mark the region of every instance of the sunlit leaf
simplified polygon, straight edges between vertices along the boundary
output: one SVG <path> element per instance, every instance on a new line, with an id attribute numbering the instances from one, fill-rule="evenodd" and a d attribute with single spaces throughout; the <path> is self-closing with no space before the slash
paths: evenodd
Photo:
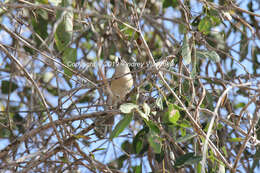
<path id="1" fill-rule="evenodd" d="M 156 104 L 159 109 L 162 110 L 163 110 L 163 104 L 161 96 L 160 98 L 159 96 L 156 100 Z"/>
<path id="2" fill-rule="evenodd" d="M 149 116 L 141 111 L 142 110 L 137 109 L 137 111 L 142 118 L 147 121 L 149 120 Z"/>
<path id="3" fill-rule="evenodd" d="M 163 118 L 164 122 L 169 122 L 173 124 L 177 124 L 176 123 L 179 119 L 180 118 L 180 114 L 179 110 L 181 110 L 181 108 L 176 105 L 172 104 L 168 104 L 168 110 Z"/>
<path id="4" fill-rule="evenodd" d="M 174 109 L 172 109 L 169 113 L 169 117 L 168 117 L 170 122 L 174 124 L 177 123 L 178 119 L 179 121 L 180 115 L 180 114 L 178 110 Z"/>
<path id="5" fill-rule="evenodd" d="M 241 138 L 232 138 L 228 140 L 231 142 L 240 142 L 244 140 Z"/>
<path id="6" fill-rule="evenodd" d="M 189 46 L 189 42 L 187 34 L 185 34 L 182 47 L 181 52 L 182 58 L 183 56 L 184 61 L 186 64 L 190 64 L 191 62 L 191 51 Z"/>
<path id="7" fill-rule="evenodd" d="M 52 5 L 56 6 L 62 2 L 62 0 L 48 0 Z"/>
<path id="8" fill-rule="evenodd" d="M 186 136 L 186 128 L 180 128 L 181 134 L 182 137 Z"/>
<path id="9" fill-rule="evenodd" d="M 228 157 L 228 154 L 225 146 L 224 146 L 221 148 L 223 152 L 225 157 Z"/>
<path id="10" fill-rule="evenodd" d="M 144 113 L 148 116 L 149 116 L 150 112 L 150 108 L 148 104 L 146 103 L 143 104 Z"/>
<path id="11" fill-rule="evenodd" d="M 204 17 L 204 18 L 200 20 L 198 27 L 199 31 L 205 34 L 208 34 L 210 32 L 211 26 L 211 22 L 209 17 Z"/>
<path id="12" fill-rule="evenodd" d="M 37 0 L 37 2 L 39 2 L 43 4 L 48 4 L 48 0 Z"/>
<path id="13" fill-rule="evenodd" d="M 225 166 L 221 163 L 219 163 L 219 168 L 218 173 L 225 173 Z"/>
<path id="14" fill-rule="evenodd" d="M 234 105 L 234 107 L 235 109 L 242 108 L 246 105 L 245 103 L 241 102 L 239 103 Z"/>
<path id="15" fill-rule="evenodd" d="M 131 113 L 134 109 L 138 109 L 138 105 L 131 103 L 127 103 L 120 105 L 120 106 L 119 110 L 123 113 L 127 114 Z"/>
<path id="16" fill-rule="evenodd" d="M 230 21 L 232 20 L 232 17 L 229 12 L 224 12 L 222 13 L 224 17 Z"/>
<path id="17" fill-rule="evenodd" d="M 54 73 L 52 72 L 45 72 L 43 75 L 43 82 L 48 83 L 49 83 L 52 78 L 54 77 Z"/>

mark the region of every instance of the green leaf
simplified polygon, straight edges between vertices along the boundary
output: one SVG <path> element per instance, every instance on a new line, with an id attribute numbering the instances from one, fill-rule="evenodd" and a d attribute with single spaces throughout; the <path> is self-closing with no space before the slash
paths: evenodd
<path id="1" fill-rule="evenodd" d="M 125 155 L 121 155 L 118 159 L 117 157 L 116 159 L 109 162 L 108 164 L 110 168 L 114 168 L 121 169 L 123 167 L 123 163 L 130 157 L 128 155 L 124 154 Z"/>
<path id="2" fill-rule="evenodd" d="M 183 122 L 176 124 L 179 126 L 183 128 L 188 128 L 192 127 L 190 124 L 190 122 L 186 120 L 181 121 Z"/>
<path id="3" fill-rule="evenodd" d="M 154 152 L 157 153 L 161 153 L 162 141 L 162 140 L 159 136 L 159 135 L 155 133 L 152 131 L 151 131 L 148 136 L 148 141 L 150 145 L 153 149 Z"/>
<path id="4" fill-rule="evenodd" d="M 180 128 L 181 134 L 182 137 L 186 136 L 186 128 Z"/>
<path id="5" fill-rule="evenodd" d="M 211 22 L 209 17 L 207 17 L 209 16 L 205 17 L 201 20 L 200 21 L 198 26 L 198 30 L 204 34 L 209 34 L 210 32 L 211 26 Z"/>
<path id="6" fill-rule="evenodd" d="M 12 92 L 18 88 L 18 85 L 16 83 L 5 80 L 3 80 L 1 84 L 1 90 L 3 94 L 8 94 L 9 93 L 9 89 L 11 93 Z"/>
<path id="7" fill-rule="evenodd" d="M 68 163 L 68 159 L 67 161 L 66 157 L 59 157 L 60 160 L 64 163 Z"/>
<path id="8" fill-rule="evenodd" d="M 146 127 L 144 128 L 137 133 L 133 140 L 133 147 L 136 153 L 138 154 L 143 150 L 144 146 L 144 142 L 143 142 L 146 138 L 147 133 L 148 135 L 149 129 Z"/>
<path id="9" fill-rule="evenodd" d="M 129 37 L 133 36 L 134 33 L 135 35 L 135 37 L 136 37 L 139 35 L 137 34 L 136 33 L 132 28 L 126 27 L 124 26 L 122 30 L 121 30 L 125 35 Z M 136 39 L 136 38 L 135 38 L 135 39 Z"/>
<path id="10" fill-rule="evenodd" d="M 191 62 L 191 51 L 189 46 L 189 42 L 187 34 L 185 34 L 184 37 L 183 46 L 182 44 L 181 54 L 183 58 L 185 63 L 188 64 L 192 63 Z"/>
<path id="11" fill-rule="evenodd" d="M 235 105 L 234 106 L 235 109 L 242 108 L 246 105 L 245 103 L 241 102 Z"/>
<path id="12" fill-rule="evenodd" d="M 254 45 L 253 45 L 251 49 L 252 60 L 253 62 L 252 61 L 253 65 L 253 71 L 255 75 L 256 73 L 256 72 L 260 64 L 260 59 L 257 57 L 260 53 L 260 48 L 259 48 Z"/>
<path id="13" fill-rule="evenodd" d="M 135 151 L 138 155 L 140 153 L 143 147 L 143 140 L 139 138 L 135 138 L 136 139 L 134 144 L 133 142 L 134 145 Z"/>
<path id="14" fill-rule="evenodd" d="M 48 4 L 48 0 L 37 0 L 37 2 L 44 4 Z"/>
<path id="15" fill-rule="evenodd" d="M 36 51 L 33 49 L 25 45 L 23 47 L 25 51 L 32 55 L 34 55 Z"/>
<path id="16" fill-rule="evenodd" d="M 132 115 L 125 115 L 123 119 L 118 123 L 112 132 L 110 136 L 110 139 L 112 139 L 116 137 L 122 132 L 123 132 L 124 129 L 129 125 L 132 120 Z"/>
<path id="17" fill-rule="evenodd" d="M 187 135 L 183 137 L 178 138 L 176 141 L 177 143 L 184 142 L 185 142 L 197 136 L 197 134 L 191 134 Z"/>
<path id="18" fill-rule="evenodd" d="M 220 18 L 216 16 L 210 16 L 211 22 L 213 25 L 214 26 L 216 26 L 220 24 L 221 22 Z"/>
<path id="19" fill-rule="evenodd" d="M 214 60 L 212 61 L 219 62 L 220 60 L 220 58 L 218 54 L 214 51 L 210 51 L 206 54 L 208 54 L 209 59 Z"/>
<path id="20" fill-rule="evenodd" d="M 12 136 L 12 132 L 7 128 L 0 128 L 0 139 L 3 138 L 8 138 Z"/>
<path id="21" fill-rule="evenodd" d="M 138 109 L 138 105 L 131 103 L 127 103 L 120 105 L 120 106 L 119 110 L 123 113 L 128 114 L 132 112 L 134 108 L 135 109 Z"/>
<path id="22" fill-rule="evenodd" d="M 76 61 L 77 55 L 77 50 L 74 48 L 69 48 L 65 49 L 65 50 L 62 57 L 63 63 L 68 67 L 72 69 L 73 69 L 73 65 Z M 73 73 L 72 71 L 64 67 L 64 73 L 66 74 L 66 78 L 69 79 L 72 77 Z"/>
<path id="23" fill-rule="evenodd" d="M 127 140 L 125 141 L 121 144 L 121 149 L 125 151 L 124 152 L 128 153 L 129 154 L 134 154 L 134 151 L 132 143 L 131 143 Z"/>
<path id="24" fill-rule="evenodd" d="M 31 21 L 34 31 L 40 36 L 42 40 L 45 40 L 48 36 L 47 28 L 48 24 L 48 13 L 44 10 L 39 9 L 34 13 L 36 14 L 31 17 Z M 38 46 L 42 44 L 42 42 L 38 37 L 34 36 L 35 38 L 35 42 L 36 40 L 37 46 Z"/>
<path id="25" fill-rule="evenodd" d="M 179 107 L 178 106 L 173 104 L 169 104 L 168 106 L 168 110 L 165 114 L 164 119 L 163 117 L 164 122 L 169 122 L 173 124 L 176 124 L 180 117 L 180 112 L 178 111 L 183 109 Z"/>
<path id="26" fill-rule="evenodd" d="M 88 136 L 82 135 L 73 135 L 73 137 L 75 137 L 77 139 L 89 140 L 92 139 Z"/>
<path id="27" fill-rule="evenodd" d="M 173 109 L 169 112 L 169 116 L 168 119 L 169 117 L 169 122 L 174 123 L 172 124 L 176 124 L 180 117 L 180 114 L 178 110 L 174 109 Z"/>
<path id="28" fill-rule="evenodd" d="M 210 9 L 207 17 L 209 17 L 212 25 L 214 27 L 220 24 L 221 23 L 221 19 L 219 17 L 219 12 L 215 10 L 211 9 Z"/>
<path id="29" fill-rule="evenodd" d="M 257 148 L 257 149 L 253 157 L 255 159 L 259 160 L 260 158 L 260 148 Z"/>
<path id="30" fill-rule="evenodd" d="M 57 88 L 53 87 L 49 85 L 47 88 L 46 88 L 48 92 L 55 96 L 58 96 L 58 93 Z"/>
<path id="31" fill-rule="evenodd" d="M 142 165 L 138 165 L 140 166 L 135 166 L 133 167 L 134 173 L 142 173 Z"/>
<path id="32" fill-rule="evenodd" d="M 197 172 L 200 173 L 202 172 L 202 166 L 200 162 L 197 164 Z"/>
<path id="33" fill-rule="evenodd" d="M 181 35 L 182 34 L 186 34 L 187 33 L 187 29 L 185 24 L 180 23 L 179 25 L 178 23 L 178 29 Z"/>
<path id="34" fill-rule="evenodd" d="M 57 15 L 58 17 L 57 21 L 61 20 L 58 18 L 62 17 L 61 21 L 58 26 L 55 33 L 55 42 L 57 47 L 59 51 L 63 51 L 67 49 L 68 46 L 72 39 L 73 29 L 73 12 L 65 11 L 61 12 L 60 10 Z"/>
<path id="35" fill-rule="evenodd" d="M 87 95 L 86 95 L 77 102 L 82 103 L 84 103 L 89 102 L 93 100 L 94 96 L 90 94 L 89 94 Z"/>
<path id="36" fill-rule="evenodd" d="M 246 28 L 247 27 L 243 26 L 243 34 L 241 34 L 240 51 L 239 50 L 240 54 L 240 58 L 239 61 L 241 62 L 245 59 L 246 59 L 247 54 L 248 56 L 248 51 L 249 45 L 248 47 L 249 43 L 247 33 Z"/>
<path id="37" fill-rule="evenodd" d="M 174 8 L 178 6 L 178 1 L 176 0 L 164 0 L 163 3 L 163 8 L 167 8 L 171 6 L 172 7 Z"/>
<path id="38" fill-rule="evenodd" d="M 194 156 L 190 158 L 185 162 L 185 165 L 191 165 L 197 163 L 198 163 L 202 160 L 202 156 Z"/>
<path id="39" fill-rule="evenodd" d="M 231 142 L 240 142 L 244 140 L 241 138 L 232 138 L 228 140 Z"/>
<path id="40" fill-rule="evenodd" d="M 215 62 L 219 62 L 220 60 L 220 58 L 218 54 L 214 51 L 198 51 L 197 49 L 196 54 L 196 56 L 199 58 L 205 59 L 209 58 L 209 59 L 214 61 Z"/>
<path id="41" fill-rule="evenodd" d="M 157 125 L 153 122 L 149 120 L 147 121 L 145 121 L 150 130 L 158 134 L 160 134 L 160 131 Z"/>
<path id="42" fill-rule="evenodd" d="M 92 151 L 90 152 L 93 153 L 99 151 L 103 151 L 107 149 L 105 148 L 97 148 Z"/>
<path id="43" fill-rule="evenodd" d="M 155 160 L 159 163 L 161 163 L 165 157 L 165 153 L 162 149 L 161 153 L 157 154 L 155 154 Z"/>
<path id="44" fill-rule="evenodd" d="M 194 155 L 193 151 L 192 153 L 187 153 L 177 158 L 176 159 L 175 163 L 175 167 L 179 168 L 185 165 L 189 165 L 200 162 L 202 159 L 202 157 L 200 156 L 194 156 Z"/>
<path id="45" fill-rule="evenodd" d="M 228 157 L 228 153 L 226 147 L 224 146 L 222 147 L 221 148 L 223 152 L 225 157 Z"/>
<path id="46" fill-rule="evenodd" d="M 224 50 L 226 46 L 225 37 L 224 38 L 224 33 L 216 31 L 211 31 L 209 35 L 206 37 L 206 41 L 213 47 L 217 49 L 221 49 Z"/>

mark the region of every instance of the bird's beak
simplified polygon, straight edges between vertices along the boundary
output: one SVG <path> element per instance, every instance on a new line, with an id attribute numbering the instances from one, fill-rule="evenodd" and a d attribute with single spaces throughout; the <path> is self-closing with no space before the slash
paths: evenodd
<path id="1" fill-rule="evenodd" d="M 118 63 L 121 63 L 122 62 L 122 58 L 120 57 L 118 57 Z"/>

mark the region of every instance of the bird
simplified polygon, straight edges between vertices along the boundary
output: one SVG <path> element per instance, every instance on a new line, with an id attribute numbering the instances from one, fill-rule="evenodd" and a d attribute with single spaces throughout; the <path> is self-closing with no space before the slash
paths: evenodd
<path id="1" fill-rule="evenodd" d="M 115 70 L 114 74 L 113 74 L 110 86 L 111 92 L 111 97 L 109 101 L 110 103 L 108 104 L 116 105 L 124 100 L 126 95 L 129 93 L 133 85 L 133 77 L 131 73 L 130 69 L 126 61 L 120 58 L 118 58 L 118 63 L 116 63 Z"/>
<path id="2" fill-rule="evenodd" d="M 124 101 L 126 96 L 130 91 L 133 86 L 133 77 L 131 73 L 130 69 L 126 61 L 120 58 L 118 58 L 118 62 L 114 63 L 115 65 L 115 71 L 110 81 L 111 81 L 109 86 L 107 88 L 108 97 L 107 102 L 107 106 L 111 109 L 118 106 L 119 104 L 120 103 Z M 95 132 L 96 135 L 100 138 L 104 137 L 105 136 L 110 132 L 111 132 L 113 124 L 114 124 L 114 116 L 110 115 L 102 119 L 97 119 L 95 123 L 96 127 L 94 128 Z"/>

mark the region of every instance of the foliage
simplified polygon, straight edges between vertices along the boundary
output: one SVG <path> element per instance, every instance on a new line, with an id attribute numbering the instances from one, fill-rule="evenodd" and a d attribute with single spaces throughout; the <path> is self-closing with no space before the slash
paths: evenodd
<path id="1" fill-rule="evenodd" d="M 191 1 L 171 0 L 125 1 L 87 0 L 40 0 L 20 1 L 9 0 L 0 2 L 0 75 L 1 79 L 0 106 L 0 171 L 7 172 L 126 172 L 133 173 L 154 172 L 235 172 L 239 169 L 245 172 L 256 172 L 259 168 L 259 136 L 260 80 L 259 76 L 260 66 L 259 29 L 260 8 L 257 0 L 250 0 L 240 3 L 230 0 Z M 134 86 L 123 101 L 117 105 L 107 105 L 108 95 L 107 90 L 115 65 L 116 55 L 128 62 L 134 79 Z"/>

